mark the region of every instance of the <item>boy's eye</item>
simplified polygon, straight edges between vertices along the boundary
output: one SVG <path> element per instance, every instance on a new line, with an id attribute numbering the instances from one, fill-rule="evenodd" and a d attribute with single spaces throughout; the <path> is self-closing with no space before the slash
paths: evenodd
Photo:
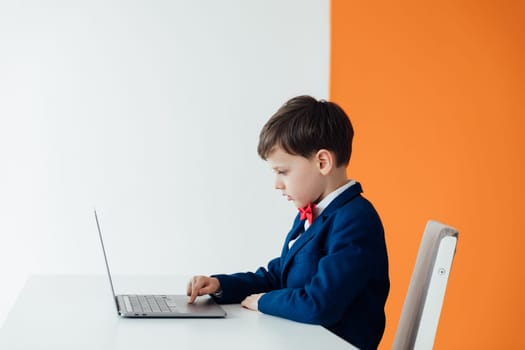
<path id="1" fill-rule="evenodd" d="M 283 170 L 279 170 L 278 169 L 277 174 L 281 175 L 285 175 L 286 173 L 287 172 Z"/>

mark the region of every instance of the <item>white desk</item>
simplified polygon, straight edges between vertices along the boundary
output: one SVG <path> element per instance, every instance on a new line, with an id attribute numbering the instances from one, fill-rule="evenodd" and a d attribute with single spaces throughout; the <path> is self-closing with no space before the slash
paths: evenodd
<path id="1" fill-rule="evenodd" d="M 222 306 L 228 314 L 225 319 L 127 319 L 118 317 L 106 276 L 78 275 L 36 275 L 29 279 L 0 331 L 0 350 L 21 349 L 69 349 L 87 349 L 91 350 L 108 349 L 171 349 L 287 349 L 355 349 L 351 345 L 322 327 L 303 324 L 247 310 L 237 304 Z M 184 294 L 186 278 L 162 276 L 153 277 L 123 276 L 114 279 L 117 294 L 135 293 Z"/>

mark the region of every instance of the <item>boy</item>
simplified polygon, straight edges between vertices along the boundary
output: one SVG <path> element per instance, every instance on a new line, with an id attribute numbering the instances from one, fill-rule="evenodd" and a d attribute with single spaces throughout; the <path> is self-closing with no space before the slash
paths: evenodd
<path id="1" fill-rule="evenodd" d="M 335 103 L 316 100 L 309 96 L 299 96 L 288 101 L 270 118 L 261 131 L 258 149 L 259 155 L 270 164 L 275 173 L 275 187 L 300 210 L 286 239 L 280 256 L 271 260 L 266 268 L 261 267 L 254 273 L 238 273 L 230 275 L 194 276 L 186 289 L 191 304 L 198 295 L 210 294 L 220 303 L 240 303 L 245 308 L 301 322 L 321 325 L 361 349 L 376 349 L 383 334 L 385 323 L 384 307 L 389 289 L 388 263 L 382 223 L 373 206 L 361 196 L 361 184 L 347 178 L 346 169 L 351 156 L 353 128 L 344 111 Z"/>

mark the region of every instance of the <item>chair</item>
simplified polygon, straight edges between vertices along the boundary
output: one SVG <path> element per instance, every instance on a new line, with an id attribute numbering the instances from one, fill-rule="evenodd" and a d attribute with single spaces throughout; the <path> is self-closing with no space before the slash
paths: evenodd
<path id="1" fill-rule="evenodd" d="M 454 228 L 435 221 L 428 221 L 421 242 L 418 254 L 399 322 L 392 349 L 397 350 L 420 349 L 432 349 L 434 342 L 447 284 L 458 238 L 458 231 Z"/>

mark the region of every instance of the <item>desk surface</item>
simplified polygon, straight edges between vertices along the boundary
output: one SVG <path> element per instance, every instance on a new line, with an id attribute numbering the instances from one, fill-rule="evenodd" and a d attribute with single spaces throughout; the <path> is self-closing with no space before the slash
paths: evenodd
<path id="1" fill-rule="evenodd" d="M 207 349 L 241 348 L 254 349 L 353 349 L 351 345 L 322 327 L 303 324 L 247 310 L 236 304 L 223 306 L 228 315 L 225 319 L 132 319 L 120 318 L 117 314 L 107 279 L 103 276 L 81 275 L 36 275 L 29 279 L 0 331 L 0 349 L 127 349 Z M 117 294 L 134 293 L 183 294 L 186 279 L 182 277 L 158 276 L 118 276 L 114 281 Z"/>

